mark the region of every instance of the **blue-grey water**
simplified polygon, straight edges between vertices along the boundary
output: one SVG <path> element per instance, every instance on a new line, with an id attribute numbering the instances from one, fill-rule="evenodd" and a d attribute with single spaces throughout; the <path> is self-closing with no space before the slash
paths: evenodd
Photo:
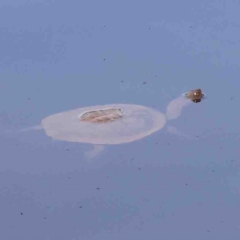
<path id="1" fill-rule="evenodd" d="M 2 0 L 0 4 L 0 208 L 0 240 L 7 240 L 194 240 L 240 240 L 240 189 L 239 128 L 240 116 L 239 105 L 240 3 L 234 0 L 174 1 L 111 1 L 15 0 Z M 108 146 L 97 157 L 90 160 L 85 157 L 85 153 L 94 147 L 87 144 L 54 141 L 41 130 L 20 132 L 23 128 L 39 125 L 42 119 L 52 114 L 86 106 L 117 103 L 136 104 L 153 107 L 164 113 L 169 102 L 189 90 L 200 87 L 208 98 L 197 105 L 193 103 L 186 107 L 179 118 L 167 122 L 166 127 L 148 137 L 128 144 Z M 168 133 L 167 126 L 186 135 Z"/>

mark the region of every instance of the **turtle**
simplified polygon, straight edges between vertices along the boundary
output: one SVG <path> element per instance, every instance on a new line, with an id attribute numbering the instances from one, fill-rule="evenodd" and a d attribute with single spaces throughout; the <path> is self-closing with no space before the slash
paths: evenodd
<path id="1" fill-rule="evenodd" d="M 158 131 L 164 127 L 168 120 L 172 120 L 178 118 L 181 114 L 184 107 L 190 104 L 189 97 L 185 97 L 181 96 L 171 101 L 168 105 L 165 114 L 151 107 L 133 104 L 123 104 L 119 103 L 84 107 L 58 113 L 45 117 L 41 122 L 41 124 L 33 127 L 22 129 L 24 131 L 34 129 L 43 129 L 46 135 L 55 140 L 73 142 L 86 143 L 94 145 L 94 150 L 86 154 L 89 158 L 94 157 L 103 150 L 105 145 L 112 145 L 128 143 L 144 138 Z M 184 136 L 185 135 L 173 127 L 168 127 L 168 131 L 172 133 Z"/>

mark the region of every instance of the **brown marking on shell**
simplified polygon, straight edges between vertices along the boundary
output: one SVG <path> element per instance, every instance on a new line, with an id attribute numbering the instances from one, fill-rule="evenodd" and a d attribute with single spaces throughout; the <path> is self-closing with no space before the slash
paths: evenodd
<path id="1" fill-rule="evenodd" d="M 103 109 L 94 111 L 90 111 L 85 113 L 81 116 L 79 120 L 81 121 L 93 123 L 107 123 L 112 122 L 122 117 L 123 115 L 121 109 L 113 108 L 109 109 Z"/>

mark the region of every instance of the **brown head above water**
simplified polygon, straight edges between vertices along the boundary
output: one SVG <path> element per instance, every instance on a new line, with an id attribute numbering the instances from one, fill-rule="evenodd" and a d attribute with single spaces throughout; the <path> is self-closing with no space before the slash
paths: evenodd
<path id="1" fill-rule="evenodd" d="M 185 93 L 185 96 L 191 100 L 195 103 L 201 102 L 201 98 L 202 99 L 204 98 L 204 94 L 203 94 L 201 89 L 196 89 L 192 90 L 188 91 L 190 92 Z"/>

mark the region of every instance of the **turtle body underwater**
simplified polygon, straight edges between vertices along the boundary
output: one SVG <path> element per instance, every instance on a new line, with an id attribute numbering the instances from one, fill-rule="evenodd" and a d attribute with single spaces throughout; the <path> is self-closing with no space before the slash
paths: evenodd
<path id="1" fill-rule="evenodd" d="M 146 137 L 158 131 L 164 127 L 167 121 L 175 119 L 181 116 L 183 108 L 191 103 L 191 101 L 195 103 L 200 102 L 205 96 L 199 88 L 195 90 L 192 90 L 169 102 L 165 114 L 160 112 L 156 109 L 140 105 L 130 104 L 113 104 L 94 106 L 85 107 L 58 113 L 46 117 L 42 120 L 40 125 L 24 129 L 22 131 L 34 129 L 43 129 L 46 135 L 53 139 L 63 141 L 93 144 L 95 153 L 92 156 L 95 156 L 104 149 L 104 145 L 111 145 L 129 143 Z M 167 131 L 178 135 L 187 136 L 173 127 L 169 127 Z"/>

